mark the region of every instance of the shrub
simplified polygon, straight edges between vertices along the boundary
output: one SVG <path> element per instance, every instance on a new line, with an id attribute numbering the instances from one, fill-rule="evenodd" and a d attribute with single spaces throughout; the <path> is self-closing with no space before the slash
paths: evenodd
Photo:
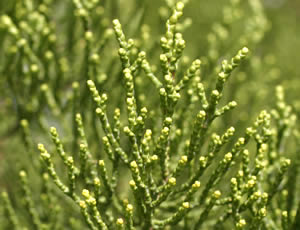
<path id="1" fill-rule="evenodd" d="M 2 188 L 0 215 L 0 229 L 127 229 L 280 229 L 298 229 L 300 216 L 298 179 L 299 182 L 299 147 L 300 135 L 297 120 L 298 101 L 286 102 L 283 85 L 274 86 L 278 81 L 278 71 L 274 65 L 274 56 L 261 51 L 266 34 L 272 29 L 260 0 L 243 1 L 231 0 L 222 5 L 223 14 L 210 15 L 215 21 L 202 29 L 192 24 L 192 19 L 183 17 L 183 11 L 189 1 L 166 1 L 166 6 L 159 5 L 159 16 L 152 16 L 157 14 L 158 3 L 150 1 L 84 0 L 62 1 L 49 0 L 39 1 L 30 0 L 20 1 L 15 0 L 5 6 L 0 21 L 2 104 L 3 140 L 1 180 Z M 193 43 L 193 37 L 207 33 L 207 38 Z M 185 33 L 190 34 L 191 42 L 183 39 Z M 261 78 L 265 73 L 271 77 L 267 80 Z M 194 1 L 188 4 L 196 7 L 198 2 Z M 210 12 L 215 13 L 206 3 Z"/>

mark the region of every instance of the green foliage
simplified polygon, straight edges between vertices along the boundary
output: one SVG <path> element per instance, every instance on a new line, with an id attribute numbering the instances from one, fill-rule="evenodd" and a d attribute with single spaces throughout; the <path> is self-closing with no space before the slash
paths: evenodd
<path id="1" fill-rule="evenodd" d="M 300 212 L 299 185 L 299 157 L 300 131 L 298 121 L 300 109 L 296 94 L 298 79 L 285 80 L 278 68 L 282 60 L 269 41 L 270 34 L 275 33 L 271 23 L 272 13 L 260 0 L 197 1 L 193 0 L 174 1 L 120 0 L 13 0 L 6 5 L 0 1 L 0 35 L 1 127 L 0 156 L 1 160 L 0 181 L 1 188 L 0 229 L 26 230 L 79 229 L 105 230 L 202 229 L 298 229 Z M 283 72 L 290 69 L 287 65 Z"/>

